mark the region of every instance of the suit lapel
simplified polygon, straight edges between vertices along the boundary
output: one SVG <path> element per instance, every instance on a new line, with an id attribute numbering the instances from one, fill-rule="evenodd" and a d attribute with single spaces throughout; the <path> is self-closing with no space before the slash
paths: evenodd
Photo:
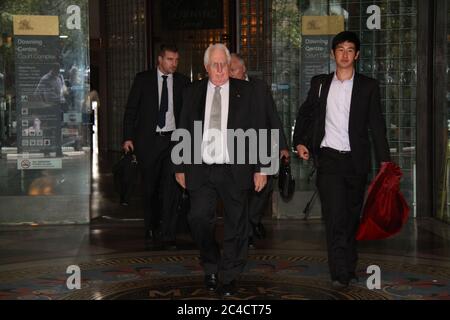
<path id="1" fill-rule="evenodd" d="M 149 85 L 148 89 L 152 94 L 152 96 L 150 96 L 151 101 L 150 102 L 150 106 L 156 106 L 156 108 L 154 107 L 153 111 L 157 113 L 159 109 L 159 98 L 158 77 L 157 69 L 153 69 L 149 80 Z M 155 88 L 155 90 L 150 90 L 150 88 Z"/>
<path id="2" fill-rule="evenodd" d="M 320 98 L 319 100 L 320 114 L 325 115 L 326 115 L 326 112 L 327 100 L 331 84 L 334 76 L 334 72 L 328 75 L 325 81 L 322 85 L 322 89 L 319 88 L 318 91 L 320 90 Z M 319 86 L 320 88 L 320 83 Z"/>
<path id="3" fill-rule="evenodd" d="M 326 79 L 322 85 L 322 89 L 320 94 L 320 98 L 321 104 L 325 103 L 326 106 L 326 103 L 327 99 L 331 84 L 332 81 L 334 76 L 334 72 L 328 75 Z"/>
<path id="4" fill-rule="evenodd" d="M 177 75 L 174 72 L 173 77 L 173 98 L 173 102 L 174 114 L 177 114 L 178 112 L 177 108 L 178 104 L 178 96 L 179 84 Z"/>
<path id="5" fill-rule="evenodd" d="M 360 88 L 361 84 L 361 79 L 358 73 L 357 74 L 355 70 L 351 99 L 350 107 L 349 120 L 349 131 L 350 133 L 350 128 L 354 117 L 359 99 L 359 93 L 361 92 Z"/>
<path id="6" fill-rule="evenodd" d="M 239 91 L 234 82 L 230 78 L 229 95 L 228 118 L 227 123 L 227 128 L 233 128 L 233 124 L 236 124 L 235 118 L 236 116 L 236 112 L 237 104 L 238 106 L 240 99 L 239 101 L 240 96 Z"/>
<path id="7" fill-rule="evenodd" d="M 207 91 L 208 79 L 204 79 L 200 84 L 194 98 L 195 114 L 195 121 L 202 121 L 202 123 L 204 123 L 205 113 L 205 108 Z"/>

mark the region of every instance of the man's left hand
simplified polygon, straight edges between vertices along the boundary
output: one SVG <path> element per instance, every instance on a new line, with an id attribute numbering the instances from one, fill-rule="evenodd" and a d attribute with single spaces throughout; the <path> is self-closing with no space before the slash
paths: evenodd
<path id="1" fill-rule="evenodd" d="M 255 173 L 254 176 L 255 191 L 258 192 L 260 192 L 265 186 L 267 182 L 267 176 L 260 173 Z"/>
<path id="2" fill-rule="evenodd" d="M 287 160 L 291 159 L 290 158 L 290 155 L 288 150 L 286 149 L 282 149 L 284 150 L 280 150 L 280 159 L 285 158 Z"/>

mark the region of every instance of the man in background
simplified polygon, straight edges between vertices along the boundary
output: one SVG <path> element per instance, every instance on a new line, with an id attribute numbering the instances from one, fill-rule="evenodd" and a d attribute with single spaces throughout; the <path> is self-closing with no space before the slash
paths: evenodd
<path id="1" fill-rule="evenodd" d="M 258 100 L 257 107 L 263 109 L 266 115 L 265 124 L 264 128 L 270 130 L 278 130 L 279 134 L 279 141 L 271 142 L 278 144 L 280 152 L 280 157 L 287 161 L 289 157 L 288 145 L 284 133 L 281 121 L 278 115 L 273 97 L 269 86 L 263 80 L 248 77 L 244 59 L 239 54 L 231 53 L 230 77 L 243 80 L 249 81 L 254 88 L 255 92 L 255 98 Z M 261 239 L 265 237 L 266 232 L 262 222 L 262 218 L 270 202 L 271 195 L 273 191 L 273 176 L 268 176 L 267 185 L 261 192 L 251 192 L 249 199 L 249 220 L 251 225 L 249 237 L 249 247 L 254 249 L 254 236 Z"/>
<path id="2" fill-rule="evenodd" d="M 40 80 L 35 91 L 36 96 L 42 101 L 48 103 L 55 105 L 59 105 L 65 103 L 65 96 L 67 93 L 67 89 L 62 75 L 60 72 L 60 63 L 53 63 L 50 68 L 50 69 Z"/>
<path id="3" fill-rule="evenodd" d="M 179 59 L 178 48 L 173 45 L 162 45 L 158 54 L 158 63 L 157 68 L 137 74 L 130 91 L 124 117 L 123 148 L 125 152 L 135 152 L 143 177 L 143 185 L 145 233 L 146 244 L 158 242 L 161 233 L 164 244 L 167 249 L 176 249 L 175 239 L 176 231 L 176 218 L 173 203 L 179 191 L 173 176 L 170 154 L 173 145 L 171 141 L 171 134 L 177 128 L 182 105 L 182 91 L 189 83 L 188 78 L 176 72 Z"/>

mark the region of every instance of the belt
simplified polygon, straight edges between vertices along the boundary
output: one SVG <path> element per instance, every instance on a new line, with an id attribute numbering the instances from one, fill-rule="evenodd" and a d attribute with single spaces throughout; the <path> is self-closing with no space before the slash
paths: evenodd
<path id="1" fill-rule="evenodd" d="M 154 135 L 159 136 L 171 136 L 173 132 L 174 131 L 158 131 L 154 133 L 156 134 Z"/>
<path id="2" fill-rule="evenodd" d="M 332 148 L 326 147 L 322 147 L 321 150 L 332 153 L 343 155 L 348 155 L 352 152 L 350 151 L 345 151 L 337 150 Z"/>

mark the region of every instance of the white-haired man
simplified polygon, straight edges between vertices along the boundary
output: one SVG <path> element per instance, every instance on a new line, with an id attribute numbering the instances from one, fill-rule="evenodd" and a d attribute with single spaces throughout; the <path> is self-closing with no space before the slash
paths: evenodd
<path id="1" fill-rule="evenodd" d="M 201 163 L 185 164 L 176 167 L 176 178 L 181 187 L 189 189 L 191 208 L 188 218 L 193 237 L 199 247 L 201 262 L 205 272 L 205 284 L 208 290 L 217 290 L 219 274 L 222 285 L 220 292 L 225 296 L 233 295 L 237 290 L 236 279 L 245 267 L 248 253 L 248 220 L 247 203 L 250 190 L 261 191 L 267 182 L 266 176 L 260 173 L 258 165 L 249 163 L 250 145 L 246 143 L 245 152 L 246 164 L 237 164 L 236 158 L 244 155 L 231 152 L 227 134 L 227 129 L 258 129 L 262 127 L 264 114 L 256 113 L 252 88 L 248 82 L 229 78 L 230 54 L 227 48 L 222 44 L 214 44 L 205 51 L 204 64 L 209 77 L 195 83 L 184 92 L 180 127 L 188 130 L 191 134 L 193 159 L 196 158 L 195 152 L 201 153 L 197 157 L 202 159 Z M 222 255 L 215 238 L 216 206 L 219 198 L 224 202 L 224 231 L 223 252 Z M 194 121 L 202 121 L 202 142 L 205 148 L 194 149 Z M 219 132 L 219 136 L 211 139 L 211 132 Z"/>

